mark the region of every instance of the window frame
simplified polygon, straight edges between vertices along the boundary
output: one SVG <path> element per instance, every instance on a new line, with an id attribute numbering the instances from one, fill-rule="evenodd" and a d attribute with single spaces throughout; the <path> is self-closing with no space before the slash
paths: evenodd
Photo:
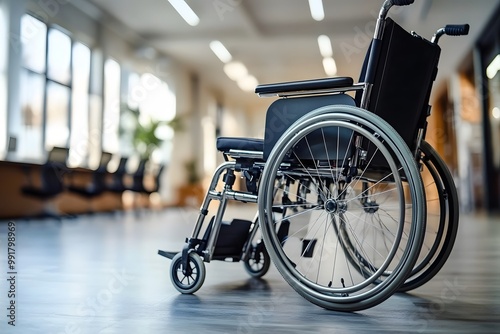
<path id="1" fill-rule="evenodd" d="M 88 82 L 85 91 L 89 103 L 86 108 L 87 128 L 86 140 L 90 141 L 91 124 L 90 123 L 91 102 L 92 96 L 91 91 L 93 68 L 93 49 L 81 41 L 75 39 L 69 31 L 58 25 L 45 22 L 40 18 L 30 12 L 26 12 L 21 17 L 21 23 L 24 17 L 29 16 L 35 19 L 45 26 L 45 53 L 44 70 L 41 72 L 34 70 L 21 61 L 20 75 L 35 76 L 39 77 L 44 82 L 42 103 L 41 107 L 42 113 L 42 119 L 40 127 L 41 134 L 40 143 L 36 142 L 37 148 L 37 156 L 46 156 L 52 145 L 47 142 L 48 138 L 47 134 L 49 119 L 49 97 L 50 91 L 49 86 L 56 85 L 63 87 L 67 89 L 67 96 L 64 103 L 65 115 L 65 128 L 67 128 L 68 135 L 61 144 L 61 146 L 70 148 L 70 150 L 77 148 L 72 146 L 72 127 L 74 112 L 73 108 L 74 88 L 73 80 L 75 75 L 74 70 L 75 45 L 80 44 L 88 48 L 90 54 L 88 68 Z M 69 67 L 68 80 L 63 82 L 51 76 L 50 71 L 50 62 L 49 58 L 50 50 L 50 33 L 56 30 L 69 38 Z M 90 150 L 94 148 L 87 144 L 84 152 L 82 158 L 75 166 L 79 166 L 84 167 L 88 166 L 88 159 L 91 154 Z M 23 159 L 29 159 L 33 157 L 29 156 L 20 157 Z M 24 128 L 25 124 L 23 120 L 20 127 Z M 23 106 L 25 101 L 21 101 L 21 106 Z"/>

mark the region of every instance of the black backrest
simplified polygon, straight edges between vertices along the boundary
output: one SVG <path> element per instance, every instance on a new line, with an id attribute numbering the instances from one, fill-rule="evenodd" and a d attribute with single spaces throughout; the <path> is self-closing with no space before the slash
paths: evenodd
<path id="1" fill-rule="evenodd" d="M 415 141 L 419 129 L 424 127 L 427 114 L 430 92 L 437 73 L 437 65 L 439 60 L 440 50 L 439 46 L 421 38 L 410 34 L 388 17 L 383 35 L 381 55 L 376 67 L 375 78 L 368 109 L 387 121 L 402 137 L 411 149 L 415 149 Z"/>
<path id="2" fill-rule="evenodd" d="M 107 152 L 102 152 L 100 162 L 98 167 L 93 173 L 93 185 L 96 190 L 104 190 L 106 187 L 106 183 L 107 167 L 112 157 L 112 154 Z"/>
<path id="3" fill-rule="evenodd" d="M 279 139 L 291 125 L 303 116 L 312 111 L 321 107 L 331 105 L 355 105 L 353 98 L 345 94 L 339 94 L 335 95 L 329 95 L 305 97 L 283 99 L 279 99 L 273 102 L 267 110 L 264 141 L 264 159 L 267 159 L 271 151 Z M 324 137 L 321 132 L 317 132 L 315 136 L 314 132 L 308 136 L 308 144 L 319 148 L 317 151 L 313 150 L 313 154 L 319 159 L 325 159 L 327 154 L 325 151 L 323 141 Z M 302 148 L 300 142 L 295 153 L 300 159 L 310 159 L 311 152 L 307 146 Z M 351 131 L 346 131 L 340 135 L 344 141 L 348 141 L 351 135 Z M 332 138 L 337 138 L 337 132 L 331 134 Z M 332 149 L 336 145 L 331 145 Z"/>
<path id="4" fill-rule="evenodd" d="M 155 185 L 153 190 L 154 192 L 158 192 L 160 188 L 161 180 L 160 182 L 161 176 L 165 168 L 165 165 L 163 164 L 161 164 L 158 169 L 155 176 Z"/>
<path id="5" fill-rule="evenodd" d="M 64 191 L 64 175 L 68 173 L 67 162 L 69 154 L 69 148 L 61 147 L 53 147 L 49 152 L 46 163 L 42 165 L 41 170 L 41 185 L 43 190 L 49 194 L 52 195 L 58 194 Z"/>
<path id="6" fill-rule="evenodd" d="M 68 159 L 69 153 L 69 148 L 61 147 L 53 147 L 49 153 L 48 156 L 47 161 L 50 162 L 54 162 L 66 165 Z"/>
<path id="7" fill-rule="evenodd" d="M 148 160 L 149 159 L 141 159 L 137 167 L 137 168 L 133 174 L 134 179 L 135 178 L 137 177 L 142 178 L 144 177 L 146 164 Z"/>
<path id="8" fill-rule="evenodd" d="M 144 187 L 144 179 L 146 163 L 147 163 L 148 159 L 141 159 L 138 165 L 136 170 L 133 174 L 132 176 L 133 180 L 133 188 L 136 189 L 143 189 Z"/>
<path id="9" fill-rule="evenodd" d="M 108 152 L 102 152 L 100 161 L 99 166 L 98 168 L 100 169 L 107 168 L 108 163 L 109 163 L 112 158 L 112 154 Z"/>
<path id="10" fill-rule="evenodd" d="M 119 164 L 116 170 L 113 174 L 114 174 L 118 176 L 123 176 L 126 172 L 126 166 L 128 161 L 128 157 L 121 157 L 119 163 Z"/>
<path id="11" fill-rule="evenodd" d="M 41 166 L 41 186 L 43 190 L 47 193 L 51 195 L 61 193 L 64 189 L 64 184 L 63 180 L 64 176 L 68 171 L 66 165 L 58 162 L 49 161 Z"/>
<path id="12" fill-rule="evenodd" d="M 125 188 L 124 179 L 124 175 L 126 174 L 126 170 L 128 159 L 128 157 L 121 157 L 117 168 L 112 174 L 112 181 L 113 187 L 117 188 L 121 188 L 123 189 Z"/>

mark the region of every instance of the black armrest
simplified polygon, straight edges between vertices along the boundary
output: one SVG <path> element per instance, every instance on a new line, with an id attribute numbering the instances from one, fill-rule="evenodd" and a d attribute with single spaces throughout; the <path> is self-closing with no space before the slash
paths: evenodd
<path id="1" fill-rule="evenodd" d="M 278 83 L 258 85 L 255 90 L 255 93 L 260 94 L 272 94 L 284 92 L 304 91 L 313 90 L 319 90 L 335 88 L 349 87 L 353 85 L 353 79 L 349 77 L 336 77 L 332 78 L 328 78 L 309 80 Z"/>

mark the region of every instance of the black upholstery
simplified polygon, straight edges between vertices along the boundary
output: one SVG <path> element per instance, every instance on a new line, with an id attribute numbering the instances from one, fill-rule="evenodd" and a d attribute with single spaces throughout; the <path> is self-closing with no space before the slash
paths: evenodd
<path id="1" fill-rule="evenodd" d="M 60 163 L 66 166 L 69 154 L 69 148 L 61 147 L 53 147 L 49 153 L 48 156 L 47 161 Z"/>
<path id="2" fill-rule="evenodd" d="M 137 169 L 132 176 L 133 178 L 133 182 L 132 186 L 127 189 L 140 196 L 136 199 L 140 199 L 142 194 L 148 196 L 159 191 L 161 186 L 161 175 L 165 169 L 165 165 L 160 165 L 156 171 L 154 178 L 155 185 L 151 188 L 145 186 L 144 181 L 145 176 L 146 166 L 148 159 L 142 159 L 139 163 Z M 136 202 L 135 197 L 134 198 L 134 205 L 137 209 L 143 207 L 142 201 Z M 149 202 L 149 196 L 147 205 L 151 205 L 151 202 Z"/>
<path id="3" fill-rule="evenodd" d="M 52 198 L 64 191 L 63 177 L 66 172 L 66 167 L 56 162 L 48 162 L 41 166 L 41 170 L 40 174 L 41 178 L 41 185 L 42 186 L 38 187 L 31 185 L 26 186 L 21 188 L 22 193 L 26 195 L 32 196 L 42 200 L 47 200 Z"/>
<path id="4" fill-rule="evenodd" d="M 154 187 L 151 189 L 146 189 L 145 186 L 142 192 L 148 195 L 159 191 L 160 190 L 161 182 L 161 176 L 165 168 L 165 165 L 160 165 L 157 171 L 154 179 L 155 183 Z"/>
<path id="5" fill-rule="evenodd" d="M 145 192 L 144 182 L 145 170 L 148 160 L 147 158 L 145 159 L 141 159 L 138 165 L 136 170 L 132 175 L 132 179 L 133 181 L 131 186 L 126 189 L 135 192 L 141 193 Z"/>
<path id="6" fill-rule="evenodd" d="M 338 94 L 334 95 L 327 95 L 287 99 L 280 99 L 273 102 L 268 109 L 266 115 L 266 119 L 264 145 L 264 159 L 267 159 L 271 151 L 278 140 L 291 125 L 307 113 L 324 106 L 333 105 L 349 105 L 354 106 L 355 102 L 351 96 L 344 94 Z M 309 145 L 314 146 L 319 145 L 319 152 L 312 152 L 319 158 L 326 158 L 323 141 L 323 134 L 318 134 L 317 138 L 313 132 L 308 139 Z M 349 140 L 351 133 L 340 133 L 341 140 Z M 296 153 L 301 158 L 308 159 L 301 155 L 300 144 Z M 332 140 L 336 140 L 337 133 L 331 135 Z M 309 157 L 310 153 L 308 148 L 304 149 Z M 330 146 L 335 148 L 335 145 Z"/>
<path id="7" fill-rule="evenodd" d="M 275 100 L 268 109 L 266 116 L 266 127 L 264 140 L 253 138 L 221 137 L 217 139 L 217 150 L 227 153 L 231 150 L 256 151 L 264 153 L 264 159 L 266 159 L 279 138 L 292 124 L 307 113 L 323 106 L 343 104 L 344 105 L 356 105 L 351 96 L 343 94 L 328 95 Z M 312 137 L 308 137 L 308 141 L 311 146 L 320 146 L 318 150 L 324 153 L 323 138 L 323 133 L 319 141 Z M 350 140 L 350 133 L 342 133 L 339 137 L 343 140 Z M 309 148 L 302 150 L 299 144 L 296 152 L 305 151 L 309 154 Z M 338 138 L 337 133 L 331 133 L 331 138 Z M 317 156 L 321 159 L 321 153 Z"/>
<path id="8" fill-rule="evenodd" d="M 32 177 L 30 171 L 27 172 L 28 176 L 29 184 L 21 188 L 22 194 L 35 198 L 44 202 L 44 207 L 40 217 L 59 217 L 60 215 L 56 208 L 49 208 L 56 196 L 60 194 L 65 190 L 64 179 L 64 175 L 68 173 L 68 169 L 66 164 L 69 153 L 69 148 L 55 147 L 49 152 L 46 163 L 41 166 L 40 175 L 40 186 L 35 186 L 32 181 Z"/>
<path id="9" fill-rule="evenodd" d="M 387 121 L 402 137 L 410 148 L 414 149 L 414 142 L 417 137 L 417 129 L 423 127 L 427 116 L 428 102 L 433 81 L 437 73 L 437 68 L 440 52 L 439 46 L 431 43 L 419 37 L 413 36 L 388 17 L 383 37 L 381 56 L 376 67 L 375 79 L 368 109 Z"/>
<path id="10" fill-rule="evenodd" d="M 100 164 L 96 170 L 92 172 L 92 182 L 84 186 L 74 186 L 72 185 L 68 187 L 68 190 L 75 193 L 88 198 L 92 198 L 96 196 L 101 195 L 106 189 L 106 182 L 107 168 L 108 164 L 112 157 L 111 153 L 103 152 L 101 156 Z"/>
<path id="11" fill-rule="evenodd" d="M 128 159 L 128 157 L 121 157 L 117 168 L 112 174 L 112 179 L 111 183 L 107 184 L 106 185 L 106 190 L 109 191 L 116 193 L 121 193 L 128 189 L 127 188 L 124 182 L 124 178 L 126 174 L 126 170 Z"/>
<path id="12" fill-rule="evenodd" d="M 319 90 L 337 88 L 348 87 L 353 85 L 353 79 L 349 77 L 336 77 L 332 78 L 327 78 L 308 80 L 288 82 L 265 84 L 257 86 L 254 93 L 261 94 L 272 94 L 284 92 L 306 91 L 311 90 Z"/>
<path id="13" fill-rule="evenodd" d="M 222 152 L 227 153 L 231 150 L 256 151 L 259 152 L 263 152 L 264 144 L 263 139 L 251 138 L 227 137 L 218 137 L 217 140 L 217 150 Z"/>

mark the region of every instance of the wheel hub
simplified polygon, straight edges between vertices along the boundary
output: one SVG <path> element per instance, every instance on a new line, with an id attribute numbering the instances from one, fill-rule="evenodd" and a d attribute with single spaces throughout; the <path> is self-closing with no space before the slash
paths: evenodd
<path id="1" fill-rule="evenodd" d="M 329 199 L 325 202 L 324 207 L 324 209 L 329 213 L 344 213 L 347 209 L 347 203 L 345 200 L 341 200 Z"/>
<path id="2" fill-rule="evenodd" d="M 368 202 L 363 204 L 364 211 L 367 213 L 372 213 L 370 214 L 376 213 L 379 209 L 379 205 L 375 202 Z"/>

